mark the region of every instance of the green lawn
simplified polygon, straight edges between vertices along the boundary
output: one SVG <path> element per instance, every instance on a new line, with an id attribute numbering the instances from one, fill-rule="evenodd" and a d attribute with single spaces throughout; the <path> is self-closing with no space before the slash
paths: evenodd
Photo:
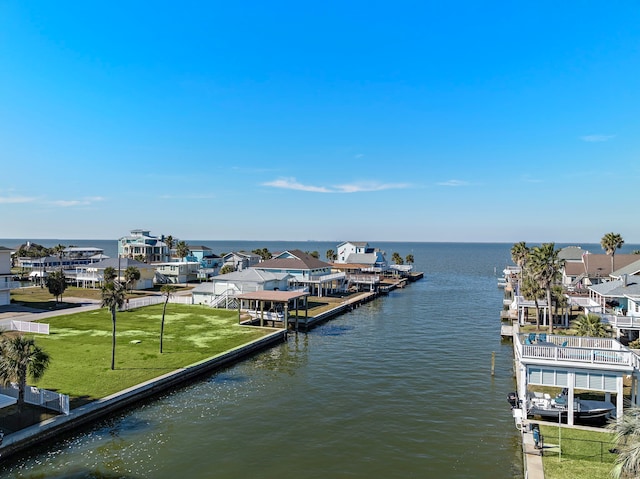
<path id="1" fill-rule="evenodd" d="M 184 366 L 194 363 L 264 336 L 269 332 L 265 330 L 238 325 L 237 311 L 231 311 L 175 304 L 168 304 L 166 313 L 163 354 L 159 354 L 159 335 L 162 310 L 162 304 L 117 313 L 116 369 L 111 371 L 111 333 L 112 323 L 109 311 L 104 309 L 55 317 L 45 321 L 50 324 L 50 335 L 35 335 L 37 345 L 43 348 L 51 357 L 50 367 L 36 386 L 70 395 L 73 408 L 87 401 L 103 397 Z"/>
<path id="2" fill-rule="evenodd" d="M 543 459 L 545 479 L 572 479 L 577 478 L 608 479 L 615 460 L 616 455 L 609 452 L 612 447 L 613 436 L 611 433 L 562 428 L 560 438 L 558 434 L 558 427 L 541 425 L 540 429 L 544 439 L 545 448 L 551 445 L 561 444 L 561 453 L 545 451 Z"/>

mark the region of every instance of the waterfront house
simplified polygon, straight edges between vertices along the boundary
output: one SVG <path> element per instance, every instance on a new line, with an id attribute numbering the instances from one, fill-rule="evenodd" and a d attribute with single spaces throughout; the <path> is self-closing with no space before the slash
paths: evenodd
<path id="1" fill-rule="evenodd" d="M 121 237 L 118 241 L 118 255 L 127 258 L 141 260 L 146 263 L 153 263 L 166 262 L 170 261 L 170 251 L 163 237 L 152 236 L 149 230 L 137 229 L 131 230 L 130 235 Z"/>
<path id="2" fill-rule="evenodd" d="M 276 273 L 258 270 L 253 268 L 249 268 L 222 275 L 213 276 L 210 281 L 199 284 L 192 290 L 193 304 L 204 304 L 212 307 L 227 308 L 237 308 L 237 303 L 235 297 L 239 294 L 250 292 L 263 291 L 286 290 L 290 281 L 293 277 L 286 273 Z"/>
<path id="3" fill-rule="evenodd" d="M 212 277 L 217 275 L 223 263 L 223 259 L 219 256 L 213 253 L 213 251 L 209 247 L 201 245 L 188 245 L 190 253 L 185 259 L 188 261 L 199 263 L 199 268 L 197 272 L 197 278 L 201 280 L 207 280 Z"/>
<path id="4" fill-rule="evenodd" d="M 206 246 L 200 245 L 188 245 L 189 250 L 191 254 L 185 259 L 188 261 L 194 261 L 199 262 L 202 268 L 216 268 L 221 266 L 223 261 L 221 257 L 213 253 L 212 249 Z"/>
<path id="5" fill-rule="evenodd" d="M 117 275 L 116 280 L 123 284 L 126 283 L 124 275 L 127 268 L 131 266 L 137 268 L 140 273 L 140 278 L 136 283 L 132 285 L 132 289 L 148 289 L 154 287 L 155 267 L 151 265 L 130 258 L 122 257 L 120 258 L 111 258 L 95 263 L 89 265 L 79 266 L 76 269 L 74 281 L 78 287 L 99 287 L 103 285 L 104 281 L 104 270 L 109 267 L 115 270 Z"/>
<path id="6" fill-rule="evenodd" d="M 200 268 L 200 263 L 197 261 L 172 261 L 174 262 L 162 263 L 157 263 L 153 265 L 156 270 L 156 275 L 155 282 L 161 284 L 171 283 L 178 284 L 182 284 L 195 281 L 198 279 L 198 275 Z"/>
<path id="7" fill-rule="evenodd" d="M 568 424 L 574 424 L 574 402 L 576 389 L 591 391 L 605 392 L 605 402 L 612 402 L 612 394 L 615 394 L 615 408 L 617 417 L 622 417 L 624 402 L 624 378 L 631 379 L 631 405 L 640 405 L 639 389 L 640 357 L 615 339 L 529 333 L 514 335 L 514 347 L 518 380 L 518 396 L 522 402 L 522 408 L 528 411 L 532 404 L 530 386 L 544 386 L 567 390 L 566 403 L 568 410 Z M 543 400 L 551 402 L 553 398 L 549 397 Z"/>
<path id="8" fill-rule="evenodd" d="M 236 252 L 232 252 L 225 254 L 222 258 L 223 262 L 223 266 L 229 266 L 233 267 L 235 271 L 239 271 L 256 265 L 260 262 L 261 258 L 258 254 L 242 251 L 238 251 Z"/>
<path id="9" fill-rule="evenodd" d="M 283 273 L 292 275 L 289 289 L 298 289 L 307 288 L 310 294 L 320 296 L 333 293 L 340 291 L 344 291 L 346 276 L 344 272 L 334 273 L 330 264 L 320 260 L 298 249 L 279 253 L 271 259 L 262 262 L 254 267 L 256 270 L 275 273 Z"/>
<path id="10" fill-rule="evenodd" d="M 571 290 L 586 291 L 590 286 L 602 283 L 610 280 L 611 271 L 611 256 L 604 254 L 591 254 L 585 251 L 578 262 L 577 260 L 566 261 L 562 271 L 562 283 L 567 289 Z M 630 254 L 615 255 L 615 265 L 616 269 L 624 267 L 638 260 L 638 256 Z"/>
<path id="11" fill-rule="evenodd" d="M 12 280 L 11 269 L 11 254 L 12 250 L 4 246 L 0 246 L 0 306 L 6 305 L 10 305 L 10 293 L 11 289 L 17 288 L 20 284 Z"/>
<path id="12" fill-rule="evenodd" d="M 616 330 L 618 337 L 625 331 L 629 339 L 636 339 L 640 333 L 640 262 L 636 262 L 615 272 L 611 276 L 619 278 L 589 287 L 589 299 L 593 312 L 598 314 Z"/>
<path id="13" fill-rule="evenodd" d="M 387 270 L 389 265 L 385 257 L 385 253 L 377 248 L 371 247 L 367 242 L 353 242 L 347 241 L 337 245 L 337 258 L 335 261 L 336 264 L 352 264 L 361 265 L 359 270 L 364 271 L 368 270 L 372 272 L 383 272 Z"/>

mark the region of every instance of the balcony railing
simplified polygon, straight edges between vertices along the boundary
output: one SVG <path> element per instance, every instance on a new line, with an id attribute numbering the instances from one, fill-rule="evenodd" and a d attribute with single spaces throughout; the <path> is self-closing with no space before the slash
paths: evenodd
<path id="1" fill-rule="evenodd" d="M 628 316 L 609 314 L 601 315 L 602 320 L 607 323 L 616 328 L 627 329 L 640 329 L 640 317 L 634 316 Z"/>
<path id="2" fill-rule="evenodd" d="M 536 337 L 536 341 L 530 341 L 530 335 L 526 334 L 519 334 L 516 346 L 522 359 L 543 360 L 562 363 L 586 363 L 594 365 L 630 367 L 636 369 L 640 369 L 640 358 L 633 352 L 614 339 L 571 336 L 547 335 L 531 335 Z"/>

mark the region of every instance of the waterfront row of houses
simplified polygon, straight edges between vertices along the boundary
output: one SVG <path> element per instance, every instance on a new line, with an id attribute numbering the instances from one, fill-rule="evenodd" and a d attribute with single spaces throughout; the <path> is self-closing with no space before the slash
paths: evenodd
<path id="1" fill-rule="evenodd" d="M 267 290 L 303 290 L 317 296 L 352 290 L 377 290 L 383 275 L 405 275 L 411 272 L 412 265 L 389 265 L 383 252 L 365 242 L 343 242 L 337 245 L 337 253 L 329 264 L 306 252 L 295 250 L 274 253 L 271 259 L 263 260 L 259 254 L 240 251 L 217 256 L 208 246 L 188 245 L 188 255 L 182 258 L 176 257 L 175 251 L 170 249 L 165 238 L 152 236 L 148 230 L 132 230 L 131 234 L 118 240 L 118 258 L 108 258 L 101 249 L 69 247 L 59 254 L 40 258 L 26 257 L 14 258 L 13 264 L 28 272 L 31 279 L 42 280 L 49 271 L 63 269 L 68 281 L 80 287 L 96 288 L 102 286 L 105 268 L 112 268 L 119 273 L 119 281 L 124 282 L 124 272 L 130 267 L 135 267 L 140 273 L 140 278 L 132 285 L 132 289 L 148 289 L 159 283 L 185 283 L 202 281 L 192 290 L 194 303 L 218 307 L 235 307 L 234 297 L 243 293 Z M 9 290 L 18 286 L 12 279 L 10 254 L 14 251 L 4 247 L 0 251 L 0 305 L 9 303 Z M 225 265 L 229 266 L 230 273 L 218 274 Z M 147 257 L 148 262 L 139 261 Z"/>
<path id="2" fill-rule="evenodd" d="M 586 402 L 578 399 L 578 391 L 591 391 L 604 393 L 604 405 L 611 408 L 613 417 L 622 417 L 626 405 L 640 405 L 640 356 L 625 345 L 640 335 L 640 255 L 615 255 L 615 264 L 610 255 L 592 254 L 576 246 L 561 249 L 559 256 L 564 262 L 562 279 L 567 305 L 565 311 L 577 309 L 586 315 L 596 314 L 613 328 L 616 338 L 596 338 L 571 336 L 562 334 L 520 333 L 520 328 L 533 320 L 526 313 L 537 305 L 520 295 L 517 278 L 520 268 L 508 267 L 504 271 L 506 317 L 513 321 L 513 336 L 518 400 L 513 410 L 516 423 L 526 420 L 533 410 L 543 414 L 564 418 L 570 424 L 583 415 Z M 543 311 L 542 323 L 548 325 L 552 313 L 545 299 L 538 299 L 537 306 Z M 556 387 L 564 393 L 555 398 L 535 391 L 536 387 Z M 566 312 L 562 317 L 560 326 L 569 327 L 569 316 Z M 626 387 L 630 391 L 628 399 L 623 395 Z"/>

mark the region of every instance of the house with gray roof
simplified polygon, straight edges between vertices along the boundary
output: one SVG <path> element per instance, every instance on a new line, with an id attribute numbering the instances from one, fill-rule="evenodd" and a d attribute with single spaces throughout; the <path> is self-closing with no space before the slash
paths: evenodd
<path id="1" fill-rule="evenodd" d="M 209 281 L 197 285 L 192 291 L 193 303 L 222 308 L 234 308 L 238 306 L 235 297 L 239 294 L 260 291 L 273 291 L 278 290 L 283 291 L 288 289 L 289 281 L 294 278 L 289 273 L 263 271 L 252 268 L 248 268 L 226 274 L 215 276 Z"/>
<path id="2" fill-rule="evenodd" d="M 371 246 L 366 242 L 357 242 L 347 241 L 337 245 L 337 258 L 334 264 L 341 265 L 352 265 L 351 269 L 355 269 L 359 271 L 378 272 L 378 273 L 386 271 L 389 267 L 384 252 L 377 248 Z M 344 269 L 342 266 L 340 269 Z"/>
<path id="3" fill-rule="evenodd" d="M 231 252 L 226 254 L 222 257 L 223 263 L 223 267 L 228 265 L 234 268 L 236 271 L 245 269 L 256 265 L 260 262 L 261 258 L 258 254 L 242 251 L 235 252 Z"/>
<path id="4" fill-rule="evenodd" d="M 346 277 L 344 272 L 333 273 L 331 264 L 322 261 L 301 250 L 296 249 L 279 253 L 271 259 L 261 262 L 253 268 L 262 271 L 268 271 L 274 273 L 285 273 L 289 274 L 293 277 L 290 281 L 290 288 L 296 289 L 303 288 L 307 288 L 312 295 L 317 294 L 318 296 L 344 290 Z"/>
<path id="5" fill-rule="evenodd" d="M 585 252 L 582 256 L 581 261 L 566 261 L 563 268 L 562 275 L 562 284 L 569 289 L 585 290 L 591 286 L 610 280 L 612 271 L 611 266 L 611 256 L 604 254 L 592 254 Z M 615 267 L 618 268 L 624 267 L 638 260 L 638 256 L 630 254 L 615 255 Z"/>

